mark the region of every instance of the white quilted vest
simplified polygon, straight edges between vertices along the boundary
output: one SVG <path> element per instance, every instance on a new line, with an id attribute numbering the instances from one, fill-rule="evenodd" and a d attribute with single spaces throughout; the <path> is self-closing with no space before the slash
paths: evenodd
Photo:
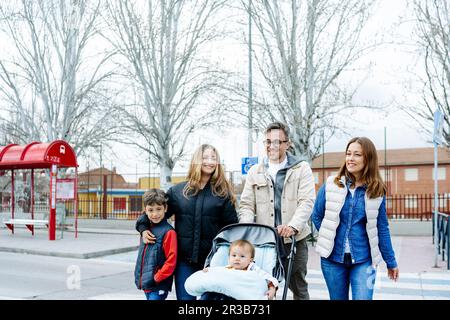
<path id="1" fill-rule="evenodd" d="M 325 258 L 329 257 L 334 247 L 334 241 L 337 228 L 340 222 L 339 215 L 344 204 L 347 193 L 348 192 L 347 187 L 343 188 L 338 187 L 334 182 L 334 176 L 332 176 L 327 178 L 326 187 L 326 202 L 325 213 L 319 232 L 316 250 L 320 255 L 320 256 Z M 372 264 L 375 268 L 382 260 L 378 244 L 379 240 L 378 239 L 377 218 L 379 210 L 383 197 L 381 197 L 370 199 L 365 194 L 365 207 L 367 219 L 366 231 L 368 235 L 372 260 Z M 345 176 L 341 176 L 341 180 L 345 186 Z"/>

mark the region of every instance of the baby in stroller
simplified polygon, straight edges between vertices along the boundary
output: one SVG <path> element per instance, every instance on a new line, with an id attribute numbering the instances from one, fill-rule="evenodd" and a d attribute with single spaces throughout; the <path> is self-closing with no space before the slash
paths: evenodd
<path id="1" fill-rule="evenodd" d="M 280 283 L 284 281 L 284 271 L 281 261 L 279 238 L 275 229 L 267 226 L 253 223 L 239 223 L 224 227 L 214 239 L 212 249 L 205 262 L 205 269 L 194 273 L 185 281 L 185 289 L 191 295 L 199 297 L 203 300 L 247 300 L 274 299 Z"/>
<path id="2" fill-rule="evenodd" d="M 229 250 L 229 264 L 224 268 L 230 269 L 248 271 L 254 271 L 267 281 L 268 290 L 266 293 L 268 299 L 273 300 L 279 285 L 278 280 L 262 269 L 254 263 L 255 251 L 255 247 L 248 241 L 243 239 L 232 241 Z M 220 299 L 223 294 L 212 292 L 206 292 L 202 295 L 201 300 L 215 300 Z M 203 269 L 203 272 L 208 272 L 208 267 Z"/>

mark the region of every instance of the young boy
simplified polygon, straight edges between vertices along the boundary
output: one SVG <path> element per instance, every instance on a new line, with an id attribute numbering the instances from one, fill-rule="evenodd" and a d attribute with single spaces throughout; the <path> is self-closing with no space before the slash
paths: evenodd
<path id="1" fill-rule="evenodd" d="M 150 231 L 156 238 L 155 243 L 151 244 L 144 244 L 141 237 L 139 250 L 135 268 L 135 283 L 138 289 L 144 290 L 147 300 L 165 300 L 172 287 L 173 275 L 176 266 L 177 254 L 177 238 L 174 228 L 169 224 L 165 218 L 168 198 L 164 191 L 157 189 L 151 189 L 144 194 L 143 198 L 145 209 L 144 213 L 150 221 L 151 225 Z"/>
<path id="2" fill-rule="evenodd" d="M 249 241 L 245 240 L 236 240 L 231 243 L 229 250 L 229 255 L 228 264 L 225 268 L 239 270 L 255 271 L 264 278 L 267 282 L 268 290 L 266 294 L 269 300 L 273 300 L 274 297 L 279 284 L 276 278 L 273 277 L 268 273 L 259 267 L 254 263 L 255 249 L 253 245 Z M 221 294 L 208 292 L 202 295 L 202 300 L 214 300 L 218 298 L 218 296 L 222 296 Z M 207 272 L 209 268 L 206 268 L 202 271 Z"/>

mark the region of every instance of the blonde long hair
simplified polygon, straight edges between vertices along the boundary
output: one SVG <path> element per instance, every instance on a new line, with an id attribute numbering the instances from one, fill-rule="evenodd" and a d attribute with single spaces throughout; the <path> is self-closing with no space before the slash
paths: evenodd
<path id="1" fill-rule="evenodd" d="M 194 153 L 191 160 L 187 177 L 188 181 L 183 190 L 183 195 L 187 198 L 190 196 L 198 194 L 201 189 L 201 170 L 203 159 L 203 154 L 208 148 L 215 152 L 217 162 L 216 167 L 210 178 L 210 184 L 212 189 L 212 193 L 216 196 L 223 198 L 229 197 L 234 206 L 236 204 L 236 200 L 232 186 L 226 178 L 223 167 L 221 163 L 219 154 L 216 148 L 208 144 L 202 144 Z"/>
<path id="2" fill-rule="evenodd" d="M 348 143 L 346 149 L 346 153 L 351 143 L 360 143 L 362 149 L 365 165 L 361 177 L 361 182 L 367 186 L 367 193 L 369 198 L 374 198 L 384 196 L 386 193 L 386 186 L 381 177 L 379 170 L 377 151 L 372 141 L 365 137 L 353 137 Z M 344 187 L 340 181 L 340 177 L 344 176 L 352 181 L 352 185 L 356 182 L 356 178 L 346 169 L 346 161 L 343 162 L 334 181 L 337 186 Z"/>

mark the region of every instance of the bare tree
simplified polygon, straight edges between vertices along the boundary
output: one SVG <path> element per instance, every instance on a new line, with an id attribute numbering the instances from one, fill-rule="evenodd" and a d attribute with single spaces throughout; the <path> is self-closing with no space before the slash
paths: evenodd
<path id="1" fill-rule="evenodd" d="M 416 21 L 416 27 L 415 32 L 420 53 L 423 59 L 425 74 L 424 76 L 417 76 L 421 84 L 419 105 L 411 106 L 403 108 L 409 115 L 420 124 L 423 130 L 431 135 L 433 129 L 434 113 L 437 107 L 443 112 L 446 125 L 443 126 L 444 130 L 443 134 L 448 146 L 450 143 L 450 54 L 450 5 L 447 0 L 417 0 L 413 2 Z"/>
<path id="2" fill-rule="evenodd" d="M 111 99 L 106 83 L 113 73 L 107 65 L 112 53 L 94 50 L 92 41 L 98 39 L 100 1 L 90 2 L 83 0 L 60 1 L 56 0 L 40 1 L 22 0 L 0 5 L 0 28 L 7 40 L 3 43 L 4 55 L 0 59 L 0 93 L 4 105 L 1 117 L 2 129 L 6 142 L 25 143 L 32 141 L 51 141 L 57 139 L 68 140 L 78 154 L 93 146 L 108 139 L 114 132 L 111 126 L 113 117 L 107 110 Z"/>
<path id="3" fill-rule="evenodd" d="M 214 91 L 221 79 L 220 73 L 210 66 L 201 55 L 201 49 L 216 36 L 215 24 L 216 14 L 224 1 L 208 0 L 188 1 L 184 0 L 134 1 L 117 1 L 110 2 L 107 19 L 112 35 L 107 37 L 123 58 L 118 62 L 123 66 L 124 74 L 129 83 L 128 105 L 121 106 L 121 123 L 124 130 L 135 134 L 136 140 L 131 134 L 125 142 L 136 146 L 150 155 L 160 166 L 161 186 L 166 189 L 170 184 L 170 178 L 175 164 L 184 154 L 186 145 L 192 132 L 196 129 L 217 123 L 217 118 L 209 106 L 205 106 L 206 96 Z"/>
<path id="4" fill-rule="evenodd" d="M 313 159 L 318 153 L 323 142 L 322 134 L 324 131 L 327 141 L 335 132 L 343 129 L 340 118 L 347 109 L 356 107 L 352 99 L 357 89 L 356 85 L 346 86 L 341 79 L 343 73 L 350 71 L 350 67 L 365 53 L 374 48 L 376 41 L 368 41 L 365 45 L 360 37 L 369 17 L 373 1 L 342 0 L 338 1 L 331 0 L 283 1 L 253 0 L 250 8 L 247 0 L 242 2 L 247 12 L 251 12 L 253 22 L 258 32 L 253 51 L 258 69 L 264 80 L 254 85 L 257 89 L 253 98 L 254 118 L 253 123 L 257 123 L 261 127 L 272 120 L 281 120 L 290 125 L 295 152 L 309 160 Z M 235 90 L 234 102 L 239 103 L 239 97 L 244 97 L 245 87 L 241 87 L 240 93 Z"/>

